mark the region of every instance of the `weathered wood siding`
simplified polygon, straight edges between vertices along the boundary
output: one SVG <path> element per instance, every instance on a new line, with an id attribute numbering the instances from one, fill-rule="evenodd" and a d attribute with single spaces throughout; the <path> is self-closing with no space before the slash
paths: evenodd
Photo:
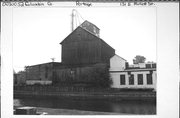
<path id="1" fill-rule="evenodd" d="M 61 44 L 62 44 L 62 63 L 66 65 L 82 65 L 99 63 L 104 62 L 109 62 L 110 57 L 111 57 L 115 54 L 115 50 L 107 44 L 101 39 L 85 30 L 80 27 L 78 27 L 75 31 L 68 36 Z"/>
<path id="2" fill-rule="evenodd" d="M 47 63 L 31 66 L 29 66 L 26 68 L 25 75 L 26 80 L 41 80 L 39 81 L 53 80 L 53 73 L 56 68 L 61 68 L 59 67 L 63 68 L 64 67 L 60 64 L 62 63 L 50 62 L 52 63 Z"/>
<path id="3" fill-rule="evenodd" d="M 97 37 L 93 35 L 88 33 L 88 32 L 83 30 L 82 28 L 79 28 L 73 32 L 73 34 L 66 38 L 69 38 L 63 42 L 62 45 L 62 62 L 63 64 L 72 65 L 79 65 L 88 64 L 92 64 L 100 62 L 100 41 Z"/>
<path id="4" fill-rule="evenodd" d="M 26 75 L 26 80 L 52 80 L 52 64 L 39 64 L 41 65 L 30 66 L 27 68 Z"/>
<path id="5" fill-rule="evenodd" d="M 115 50 L 102 40 L 101 41 L 101 58 L 102 62 L 104 62 L 108 64 L 109 66 L 110 64 L 110 58 L 114 56 L 115 54 Z"/>
<path id="6" fill-rule="evenodd" d="M 66 84 L 83 83 L 88 84 L 88 82 L 96 81 L 94 75 L 94 74 L 98 74 L 94 71 L 97 69 L 103 69 L 101 70 L 107 69 L 107 64 L 101 63 L 82 66 L 70 66 L 63 65 L 60 63 L 57 64 L 52 62 L 53 63 L 49 63 L 37 65 L 27 67 L 25 74 L 26 81 L 29 82 L 34 83 L 38 83 L 41 81 L 52 81 L 53 84 L 61 84 L 62 82 Z M 93 79 L 95 80 L 92 80 Z"/>

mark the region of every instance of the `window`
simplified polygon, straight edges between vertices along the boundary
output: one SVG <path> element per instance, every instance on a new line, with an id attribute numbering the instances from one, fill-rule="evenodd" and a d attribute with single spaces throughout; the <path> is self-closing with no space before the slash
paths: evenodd
<path id="1" fill-rule="evenodd" d="M 138 74 L 138 85 L 143 85 L 143 74 Z"/>
<path id="2" fill-rule="evenodd" d="M 134 75 L 130 75 L 129 80 L 129 85 L 134 85 Z"/>
<path id="3" fill-rule="evenodd" d="M 152 64 L 152 68 L 156 68 L 156 64 Z"/>
<path id="4" fill-rule="evenodd" d="M 125 75 L 120 75 L 120 83 L 121 85 L 125 85 Z"/>
<path id="5" fill-rule="evenodd" d="M 146 64 L 146 68 L 151 68 L 151 64 Z"/>
<path id="6" fill-rule="evenodd" d="M 152 74 L 147 74 L 147 84 L 153 84 L 152 78 Z"/>

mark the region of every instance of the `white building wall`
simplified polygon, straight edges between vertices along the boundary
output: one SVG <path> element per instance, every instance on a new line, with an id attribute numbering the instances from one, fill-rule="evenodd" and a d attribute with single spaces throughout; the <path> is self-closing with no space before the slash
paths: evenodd
<path id="1" fill-rule="evenodd" d="M 151 71 L 139 71 L 135 72 L 132 72 L 130 73 L 134 75 L 134 83 L 133 85 L 129 85 L 129 79 L 128 72 L 110 72 L 110 74 L 112 81 L 112 86 L 110 87 L 115 88 L 136 88 L 134 89 L 143 88 L 154 88 L 156 91 L 156 71 L 153 71 L 152 78 L 153 83 L 151 84 L 147 84 L 147 74 L 151 73 L 149 72 Z M 142 85 L 138 85 L 138 74 L 143 74 L 143 83 Z M 126 81 L 125 85 L 121 85 L 120 82 L 120 75 L 125 75 L 125 81 Z"/>
<path id="2" fill-rule="evenodd" d="M 117 55 L 114 55 L 110 60 L 110 68 L 111 66 L 110 71 L 120 71 L 125 69 L 126 60 L 125 60 Z"/>
<path id="3" fill-rule="evenodd" d="M 146 64 L 144 63 L 140 63 L 137 65 L 141 68 L 145 68 L 146 66 Z"/>
<path id="4" fill-rule="evenodd" d="M 110 73 L 110 74 L 112 81 L 112 86 L 110 87 L 115 88 L 123 88 L 127 86 L 125 85 L 120 85 L 120 75 L 125 75 L 125 79 L 126 83 L 130 83 L 128 81 L 128 74 L 126 72 L 122 73 L 124 72 L 120 73 Z"/>
<path id="5" fill-rule="evenodd" d="M 127 85 L 129 89 L 130 88 L 154 88 L 154 84 L 153 86 L 154 82 L 154 80 L 152 85 L 148 85 L 147 82 L 147 74 L 151 73 L 149 72 L 151 71 L 139 71 L 141 72 L 137 71 L 139 72 L 132 72 L 130 73 L 134 75 L 134 79 L 135 83 L 134 85 Z M 138 85 L 138 74 L 143 74 L 143 84 L 142 85 Z M 152 79 L 153 81 L 153 77 L 152 75 Z"/>
<path id="6" fill-rule="evenodd" d="M 126 62 L 126 60 L 117 55 L 114 55 L 110 60 L 110 70 L 109 68 L 111 78 L 112 80 L 112 86 L 110 87 L 115 88 L 132 88 L 136 89 L 141 88 L 154 88 L 156 91 L 156 80 L 157 82 L 156 78 L 157 78 L 155 69 L 149 69 L 145 68 L 145 63 L 142 63 L 134 65 L 131 67 L 136 67 L 136 66 L 140 68 L 141 69 L 133 69 L 125 70 Z M 151 84 L 147 84 L 147 74 L 150 74 L 150 71 L 153 71 L 152 75 L 152 79 L 153 83 Z M 134 76 L 134 83 L 133 85 L 129 85 L 129 77 L 128 73 L 133 74 Z M 142 85 L 138 85 L 138 74 L 142 74 L 143 76 L 143 83 Z M 125 85 L 121 85 L 120 82 L 120 75 L 125 75 Z"/>
<path id="7" fill-rule="evenodd" d="M 132 67 L 137 68 L 145 68 L 146 66 L 146 64 L 144 63 L 138 63 L 140 64 L 129 65 L 129 67 L 134 68 Z"/>
<path id="8" fill-rule="evenodd" d="M 119 73 L 111 73 L 110 75 L 112 80 L 112 84 L 111 87 L 114 88 L 119 88 L 120 82 L 120 80 L 118 79 L 120 75 Z"/>
<path id="9" fill-rule="evenodd" d="M 154 81 L 153 86 L 153 87 L 156 91 L 157 85 L 157 72 L 155 71 L 153 71 L 153 76 L 152 74 L 153 78 L 153 83 Z"/>

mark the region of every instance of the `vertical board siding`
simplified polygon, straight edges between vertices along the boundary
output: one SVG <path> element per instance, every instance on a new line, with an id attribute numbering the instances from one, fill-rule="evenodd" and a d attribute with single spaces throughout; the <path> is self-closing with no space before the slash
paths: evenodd
<path id="1" fill-rule="evenodd" d="M 41 65 L 37 65 L 28 67 L 26 74 L 25 72 L 26 78 L 26 80 L 52 80 L 52 75 L 53 65 L 51 64 L 39 64 Z"/>
<path id="2" fill-rule="evenodd" d="M 93 74 L 92 74 L 95 68 L 99 68 L 106 69 L 107 65 L 106 67 L 106 64 L 95 64 L 97 65 L 90 66 L 80 67 L 68 68 L 56 69 L 56 75 L 57 83 L 65 82 L 67 80 L 71 80 L 68 82 L 84 83 L 90 82 L 91 80 L 92 78 L 93 80 Z"/>
<path id="3" fill-rule="evenodd" d="M 63 64 L 72 65 L 76 65 L 93 64 L 102 62 L 109 63 L 109 59 L 115 54 L 115 50 L 107 44 L 101 39 L 85 30 L 81 28 L 78 28 L 64 40 L 62 44 L 62 62 Z"/>

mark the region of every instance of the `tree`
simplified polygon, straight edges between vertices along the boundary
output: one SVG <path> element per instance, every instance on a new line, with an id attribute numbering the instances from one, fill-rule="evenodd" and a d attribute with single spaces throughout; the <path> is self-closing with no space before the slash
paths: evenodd
<path id="1" fill-rule="evenodd" d="M 133 60 L 133 64 L 144 63 L 146 59 L 145 57 L 140 55 L 136 55 Z"/>
<path id="2" fill-rule="evenodd" d="M 94 87 L 109 88 L 110 87 L 112 83 L 112 79 L 110 78 L 109 71 L 108 67 L 103 68 L 99 67 L 94 67 L 93 71 L 91 73 L 92 77 L 91 75 L 91 82 L 92 82 Z"/>

